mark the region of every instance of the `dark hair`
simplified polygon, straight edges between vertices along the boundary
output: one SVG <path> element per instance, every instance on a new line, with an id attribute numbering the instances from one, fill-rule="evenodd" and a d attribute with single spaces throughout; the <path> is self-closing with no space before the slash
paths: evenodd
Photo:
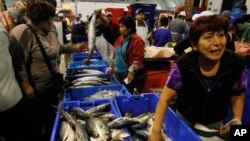
<path id="1" fill-rule="evenodd" d="M 220 15 L 212 15 L 210 16 L 203 16 L 198 18 L 191 23 L 190 31 L 189 36 L 190 40 L 193 45 L 197 45 L 199 39 L 202 34 L 206 32 L 212 31 L 214 32 L 223 30 L 226 34 L 228 27 L 228 19 Z"/>
<path id="2" fill-rule="evenodd" d="M 241 11 L 242 10 L 244 12 L 248 11 L 247 10 L 247 6 L 246 5 L 242 5 L 239 7 Z"/>
<path id="3" fill-rule="evenodd" d="M 131 28 L 130 34 L 136 33 L 136 26 L 134 18 L 130 16 L 125 16 L 121 18 L 119 22 L 121 24 L 122 24 L 127 28 Z"/>
<path id="4" fill-rule="evenodd" d="M 160 20 L 160 25 L 163 26 L 167 26 L 168 24 L 168 18 L 166 17 L 161 17 Z"/>
<path id="5" fill-rule="evenodd" d="M 50 17 L 54 17 L 55 15 L 55 8 L 52 4 L 45 1 L 37 1 L 39 2 L 32 3 L 32 4 L 29 8 L 27 12 L 27 15 L 31 21 L 35 24 L 37 24 L 43 21 L 47 21 Z"/>

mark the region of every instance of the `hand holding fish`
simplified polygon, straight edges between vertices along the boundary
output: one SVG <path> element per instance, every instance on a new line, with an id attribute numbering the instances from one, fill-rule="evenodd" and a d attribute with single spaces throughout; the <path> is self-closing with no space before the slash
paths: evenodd
<path id="1" fill-rule="evenodd" d="M 226 135 L 230 133 L 230 125 L 241 125 L 241 121 L 238 119 L 233 119 L 231 120 L 227 123 L 225 125 L 221 125 L 219 131 L 221 135 Z"/>
<path id="2" fill-rule="evenodd" d="M 127 77 L 128 79 L 128 83 L 129 83 L 134 80 L 134 76 L 135 78 L 134 73 L 130 72 L 129 72 Z"/>
<path id="3" fill-rule="evenodd" d="M 90 58 L 89 57 L 83 60 L 84 62 L 84 64 L 88 65 L 90 62 Z"/>
<path id="4" fill-rule="evenodd" d="M 34 94 L 34 90 L 32 86 L 30 85 L 28 81 L 25 81 L 21 83 L 21 87 L 23 91 L 24 96 L 25 96 L 29 99 L 34 99 L 35 95 Z"/>
<path id="5" fill-rule="evenodd" d="M 94 10 L 94 11 L 97 17 L 101 16 L 101 13 L 102 9 L 98 9 Z"/>

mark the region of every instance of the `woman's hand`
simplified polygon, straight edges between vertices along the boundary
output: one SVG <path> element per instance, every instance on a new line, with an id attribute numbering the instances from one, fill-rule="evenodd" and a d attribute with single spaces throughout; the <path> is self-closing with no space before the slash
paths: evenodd
<path id="1" fill-rule="evenodd" d="M 35 97 L 34 90 L 32 86 L 30 85 L 28 81 L 23 82 L 21 83 L 21 87 L 23 91 L 24 96 L 29 99 L 34 99 Z"/>
<path id="2" fill-rule="evenodd" d="M 230 133 L 230 125 L 241 125 L 241 121 L 238 119 L 232 119 L 232 120 L 225 124 L 226 125 L 221 125 L 219 131 L 221 135 L 226 135 Z"/>
<path id="3" fill-rule="evenodd" d="M 127 75 L 128 80 L 128 84 L 129 83 L 134 80 L 134 73 L 130 72 L 128 72 L 128 77 Z"/>
<path id="4" fill-rule="evenodd" d="M 152 131 L 151 135 L 149 137 L 148 141 L 164 141 L 164 139 L 161 132 L 156 132 Z"/>

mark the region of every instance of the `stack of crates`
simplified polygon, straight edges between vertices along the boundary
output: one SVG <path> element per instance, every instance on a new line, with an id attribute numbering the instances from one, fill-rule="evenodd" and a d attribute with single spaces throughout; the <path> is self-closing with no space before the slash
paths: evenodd
<path id="1" fill-rule="evenodd" d="M 83 100 L 88 97 L 96 93 L 97 92 L 106 90 L 107 91 L 118 91 L 120 95 L 125 95 L 129 94 L 125 87 L 126 86 L 121 85 L 115 78 L 114 76 L 109 73 L 106 72 L 106 69 L 109 65 L 106 61 L 102 60 L 100 53 L 96 52 L 92 54 L 91 61 L 87 64 L 85 64 L 83 60 L 87 58 L 88 57 L 88 53 L 87 53 L 81 52 L 83 53 L 73 53 L 71 57 L 72 57 L 72 60 L 68 62 L 68 67 L 66 71 L 66 80 L 69 84 L 73 81 L 79 78 L 88 77 L 96 77 L 108 79 L 111 83 L 108 85 L 102 85 L 90 87 L 90 86 L 85 87 L 75 88 L 69 86 L 65 91 L 64 100 L 66 101 Z M 96 70 L 103 73 L 99 74 L 79 74 L 75 75 L 75 72 L 81 71 L 85 71 L 83 70 Z"/>

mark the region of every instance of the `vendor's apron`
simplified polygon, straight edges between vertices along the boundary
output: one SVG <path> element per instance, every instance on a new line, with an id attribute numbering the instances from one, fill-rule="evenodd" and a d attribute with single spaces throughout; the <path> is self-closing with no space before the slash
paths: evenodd
<path id="1" fill-rule="evenodd" d="M 136 20 L 136 33 L 142 38 L 145 43 L 145 47 L 146 47 L 150 46 L 147 35 L 148 35 L 148 27 L 146 23 L 147 22 L 144 22 L 145 26 L 146 27 L 140 27 L 142 26 L 138 27 L 138 24 Z"/>

